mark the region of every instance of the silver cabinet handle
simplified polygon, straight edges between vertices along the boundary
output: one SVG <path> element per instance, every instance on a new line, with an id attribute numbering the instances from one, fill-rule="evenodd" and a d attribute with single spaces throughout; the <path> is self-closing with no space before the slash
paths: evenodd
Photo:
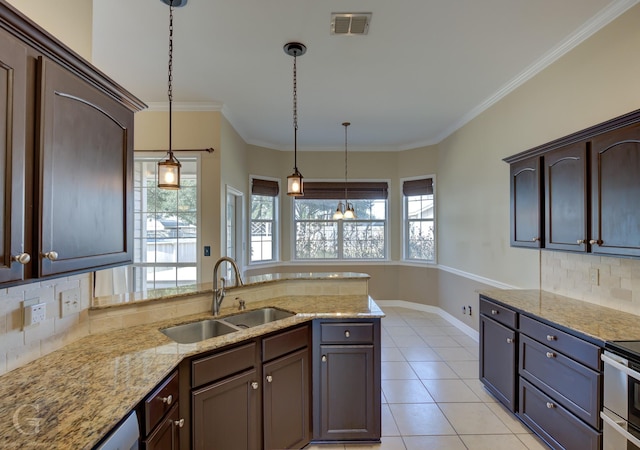
<path id="1" fill-rule="evenodd" d="M 326 355 L 323 355 L 321 359 L 322 362 L 326 362 L 327 360 L 327 359 Z"/>
<path id="2" fill-rule="evenodd" d="M 556 405 L 554 403 L 550 402 L 546 402 L 546 406 L 548 409 L 552 409 L 556 407 Z"/>
<path id="3" fill-rule="evenodd" d="M 180 418 L 182 419 L 173 422 L 176 427 L 182 428 L 184 425 L 184 418 Z"/>
<path id="4" fill-rule="evenodd" d="M 164 403 L 168 405 L 171 405 L 173 401 L 173 399 L 172 395 L 168 395 L 167 397 L 161 397 L 160 400 Z"/>
<path id="5" fill-rule="evenodd" d="M 349 338 L 350 337 L 350 333 L 349 330 L 346 330 L 344 334 L 346 338 Z"/>
<path id="6" fill-rule="evenodd" d="M 552 352 L 546 352 L 546 357 L 549 358 L 555 358 L 556 354 Z"/>
<path id="7" fill-rule="evenodd" d="M 592 245 L 602 245 L 603 243 L 603 241 L 601 240 L 595 240 L 593 239 L 588 242 Z"/>
<path id="8" fill-rule="evenodd" d="M 492 309 L 491 312 L 492 315 L 496 315 L 499 314 L 499 311 L 494 309 Z"/>
<path id="9" fill-rule="evenodd" d="M 258 382 L 257 381 L 253 381 L 251 384 L 251 388 L 254 390 L 257 390 L 259 386 Z"/>
<path id="10" fill-rule="evenodd" d="M 13 258 L 13 260 L 18 262 L 19 263 L 24 265 L 30 262 L 31 257 L 30 256 L 28 253 L 20 253 L 22 254 L 15 255 Z"/>
<path id="11" fill-rule="evenodd" d="M 511 338 L 506 338 L 506 343 L 511 344 L 515 341 Z"/>
<path id="12" fill-rule="evenodd" d="M 540 241 L 540 238 L 538 237 L 534 237 L 533 239 L 532 237 L 532 242 L 536 242 Z"/>
<path id="13" fill-rule="evenodd" d="M 56 261 L 58 258 L 58 253 L 54 251 L 50 251 L 42 254 L 43 257 L 51 261 Z"/>
<path id="14" fill-rule="evenodd" d="M 271 383 L 273 381 L 273 377 L 271 375 L 267 375 L 266 377 L 266 381 L 269 383 Z"/>
<path id="15" fill-rule="evenodd" d="M 553 335 L 547 335 L 546 337 L 547 341 L 556 341 L 557 339 L 557 337 Z"/>
<path id="16" fill-rule="evenodd" d="M 586 240 L 580 239 L 578 239 L 577 242 L 577 244 L 585 244 L 586 242 Z"/>

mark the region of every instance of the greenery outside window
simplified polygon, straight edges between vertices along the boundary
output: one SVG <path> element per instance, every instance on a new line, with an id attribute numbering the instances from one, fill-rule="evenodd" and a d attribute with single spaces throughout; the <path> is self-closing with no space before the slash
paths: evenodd
<path id="1" fill-rule="evenodd" d="M 387 206 L 388 186 L 386 182 L 352 182 L 348 184 L 348 200 L 353 206 L 358 218 L 334 220 L 333 215 L 337 206 L 337 201 L 345 201 L 345 183 L 306 182 L 305 187 L 305 196 L 294 198 L 294 260 L 384 260 L 387 256 Z"/>
<path id="2" fill-rule="evenodd" d="M 428 262 L 435 262 L 436 253 L 435 248 L 435 206 L 434 181 L 432 177 L 406 180 L 402 184 L 404 204 L 404 253 L 405 259 L 410 260 Z"/>
<path id="3" fill-rule="evenodd" d="M 158 157 L 135 155 L 134 160 L 134 261 L 130 275 L 132 292 L 197 284 L 197 274 L 198 200 L 197 157 L 181 157 L 181 188 L 177 190 L 164 190 L 157 187 L 157 167 Z"/>
<path id="4" fill-rule="evenodd" d="M 278 249 L 277 229 L 279 181 L 254 178 L 251 181 L 251 204 L 250 209 L 251 213 L 250 234 L 250 263 L 269 262 L 276 261 L 278 258 L 277 247 Z"/>

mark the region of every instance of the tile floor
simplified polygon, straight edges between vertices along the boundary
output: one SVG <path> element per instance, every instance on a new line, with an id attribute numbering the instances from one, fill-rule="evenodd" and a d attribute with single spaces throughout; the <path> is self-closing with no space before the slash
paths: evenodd
<path id="1" fill-rule="evenodd" d="M 483 387 L 478 378 L 478 343 L 437 314 L 396 307 L 383 307 L 386 315 L 382 322 L 382 443 L 378 445 L 321 445 L 309 446 L 306 450 L 343 450 L 347 449 L 396 450 L 483 450 L 545 450 L 549 449 L 530 430 L 498 403 Z"/>

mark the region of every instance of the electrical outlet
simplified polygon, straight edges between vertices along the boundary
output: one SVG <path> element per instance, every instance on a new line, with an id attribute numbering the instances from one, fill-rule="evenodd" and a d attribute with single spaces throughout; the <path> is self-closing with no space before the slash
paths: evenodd
<path id="1" fill-rule="evenodd" d="M 599 269 L 595 268 L 591 268 L 589 273 L 590 277 L 590 284 L 597 286 L 599 286 Z"/>
<path id="2" fill-rule="evenodd" d="M 463 315 L 466 315 L 466 306 L 462 306 L 462 311 Z"/>
<path id="3" fill-rule="evenodd" d="M 468 306 L 469 316 L 472 316 L 472 306 L 470 305 Z"/>
<path id="4" fill-rule="evenodd" d="M 36 298 L 32 299 L 26 300 L 23 303 L 23 327 L 27 327 L 41 322 L 46 319 L 46 303 L 40 303 L 40 298 Z"/>
<path id="5" fill-rule="evenodd" d="M 80 292 L 80 288 L 76 287 L 71 289 L 60 292 L 60 318 L 65 317 L 71 314 L 79 312 L 81 309 Z"/>

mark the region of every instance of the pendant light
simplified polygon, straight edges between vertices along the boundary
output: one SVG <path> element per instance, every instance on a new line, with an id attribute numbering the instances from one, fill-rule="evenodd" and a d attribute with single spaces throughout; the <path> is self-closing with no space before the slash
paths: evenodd
<path id="1" fill-rule="evenodd" d="M 169 51 L 168 74 L 168 89 L 169 111 L 169 149 L 167 155 L 167 159 L 158 163 L 158 187 L 162 189 L 173 190 L 180 189 L 180 174 L 181 164 L 174 154 L 172 148 L 172 103 L 173 97 L 172 90 L 173 48 L 173 11 L 174 7 L 180 7 L 186 4 L 188 0 L 160 0 L 169 6 Z"/>
<path id="2" fill-rule="evenodd" d="M 298 128 L 297 107 L 297 57 L 306 54 L 306 46 L 303 44 L 295 42 L 290 42 L 285 45 L 284 48 L 285 53 L 293 57 L 293 115 L 294 137 L 294 173 L 287 177 L 287 195 L 292 196 L 304 196 L 303 181 L 303 177 L 297 167 L 297 132 Z"/>
<path id="3" fill-rule="evenodd" d="M 343 124 L 345 131 L 345 198 L 344 202 L 339 202 L 336 210 L 333 216 L 333 220 L 349 219 L 353 219 L 357 218 L 355 212 L 353 205 L 348 201 L 348 171 L 347 148 L 347 127 L 350 126 L 350 122 L 341 123 Z"/>

